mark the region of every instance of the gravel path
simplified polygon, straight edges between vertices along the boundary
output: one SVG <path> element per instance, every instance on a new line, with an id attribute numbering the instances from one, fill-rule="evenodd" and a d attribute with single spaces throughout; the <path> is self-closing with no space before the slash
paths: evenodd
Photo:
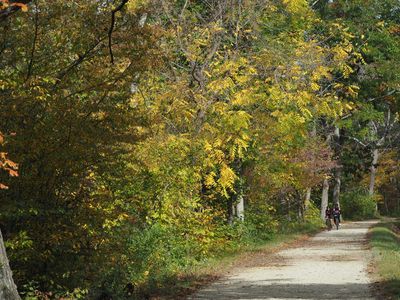
<path id="1" fill-rule="evenodd" d="M 281 251 L 269 258 L 267 263 L 259 263 L 255 267 L 237 269 L 229 276 L 200 290 L 189 298 L 193 300 L 202 299 L 329 299 L 375 299 L 372 295 L 370 284 L 366 269 L 369 261 L 370 255 L 366 245 L 366 234 L 369 227 L 373 225 L 375 221 L 355 222 L 345 224 L 338 230 L 326 231 L 318 234 L 309 240 L 301 247 L 293 248 Z"/>

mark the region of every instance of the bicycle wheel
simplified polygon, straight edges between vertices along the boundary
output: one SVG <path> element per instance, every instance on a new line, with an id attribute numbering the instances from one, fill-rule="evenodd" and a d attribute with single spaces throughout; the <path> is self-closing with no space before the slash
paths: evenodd
<path id="1" fill-rule="evenodd" d="M 330 231 L 332 228 L 332 224 L 330 219 L 328 217 L 326 220 L 326 225 L 328 230 Z"/>

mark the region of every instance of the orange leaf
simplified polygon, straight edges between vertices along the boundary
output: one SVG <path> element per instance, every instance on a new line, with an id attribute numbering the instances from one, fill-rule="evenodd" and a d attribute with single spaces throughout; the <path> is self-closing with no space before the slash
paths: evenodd
<path id="1" fill-rule="evenodd" d="M 10 176 L 15 177 L 19 176 L 18 175 L 18 172 L 14 170 L 10 169 L 8 171 L 10 175 Z"/>
<path id="2" fill-rule="evenodd" d="M 28 6 L 26 4 L 22 3 L 14 3 L 11 5 L 20 7 L 23 12 L 27 12 L 28 10 Z"/>
<path id="3" fill-rule="evenodd" d="M 2 5 L 1 9 L 4 9 L 8 7 L 9 5 L 8 0 L 3 0 L 1 1 L 0 2 L 1 6 Z"/>
<path id="4" fill-rule="evenodd" d="M 0 183 L 0 190 L 3 189 L 8 189 L 8 186 L 4 185 L 5 184 Z"/>
<path id="5" fill-rule="evenodd" d="M 5 163 L 11 168 L 13 169 L 17 169 L 18 168 L 18 164 L 8 159 L 5 159 Z"/>

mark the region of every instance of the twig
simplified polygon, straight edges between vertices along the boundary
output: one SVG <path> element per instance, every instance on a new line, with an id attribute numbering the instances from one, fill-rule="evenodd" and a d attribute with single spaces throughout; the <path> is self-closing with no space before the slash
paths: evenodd
<path id="1" fill-rule="evenodd" d="M 39 15 L 38 8 L 38 4 L 37 0 L 35 0 L 35 14 L 34 18 L 35 26 L 33 42 L 31 52 L 28 68 L 26 79 L 27 80 L 29 79 L 32 73 L 33 64 L 35 51 L 36 49 L 36 44 L 38 36 L 38 13 Z"/>
<path id="2" fill-rule="evenodd" d="M 120 4 L 115 8 L 111 11 L 111 24 L 108 33 L 108 42 L 110 58 L 111 63 L 114 64 L 114 58 L 112 48 L 112 35 L 115 25 L 115 16 L 117 12 L 122 10 L 122 9 L 129 0 L 122 0 Z"/>

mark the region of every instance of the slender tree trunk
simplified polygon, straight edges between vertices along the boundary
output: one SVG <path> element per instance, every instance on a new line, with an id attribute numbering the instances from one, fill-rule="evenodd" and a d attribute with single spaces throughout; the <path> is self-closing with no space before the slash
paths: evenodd
<path id="1" fill-rule="evenodd" d="M 229 198 L 227 202 L 227 213 L 228 211 L 227 220 L 228 224 L 231 225 L 233 224 L 234 217 L 234 213 L 235 207 L 234 202 L 232 198 Z"/>
<path id="2" fill-rule="evenodd" d="M 388 196 L 386 192 L 384 195 L 384 203 L 386 215 L 389 215 L 388 198 Z"/>
<path id="3" fill-rule="evenodd" d="M 372 156 L 373 158 L 370 170 L 371 170 L 369 188 L 369 194 L 371 197 L 374 193 L 375 183 L 376 179 L 377 167 L 379 156 L 379 151 L 376 147 L 372 152 Z M 375 210 L 378 211 L 378 203 L 376 203 L 376 205 Z"/>
<path id="4" fill-rule="evenodd" d="M 334 177 L 335 182 L 333 192 L 333 205 L 338 205 L 340 208 L 340 200 L 341 182 L 341 169 L 339 166 L 335 171 L 335 179 Z"/>
<path id="5" fill-rule="evenodd" d="M 325 175 L 323 183 L 322 193 L 321 200 L 320 212 L 320 216 L 322 220 L 325 220 L 325 212 L 329 202 L 329 181 L 327 175 Z M 328 133 L 327 137 L 326 138 L 326 142 L 330 149 L 332 146 L 332 133 Z"/>
<path id="6" fill-rule="evenodd" d="M 290 223 L 291 219 L 291 207 L 290 198 L 286 198 L 287 204 L 287 219 Z"/>
<path id="7" fill-rule="evenodd" d="M 312 189 L 311 188 L 307 188 L 304 202 L 304 208 L 306 211 L 310 203 Z"/>
<path id="8" fill-rule="evenodd" d="M 333 206 L 338 205 L 340 208 L 340 202 L 341 182 L 341 174 L 342 172 L 341 167 L 340 165 L 336 167 L 334 174 L 334 178 L 333 199 Z M 340 160 L 340 145 L 341 147 L 340 140 L 340 131 L 339 127 L 335 127 L 334 138 L 334 142 L 335 142 L 334 146 L 335 150 L 335 154 Z"/>
<path id="9" fill-rule="evenodd" d="M 377 166 L 379 157 L 379 153 L 378 149 L 374 149 L 372 155 L 373 158 L 370 170 L 371 170 L 370 180 L 369 189 L 369 195 L 371 195 L 371 197 L 374 193 L 375 183 L 377 170 Z"/>
<path id="10" fill-rule="evenodd" d="M 304 212 L 307 211 L 308 207 L 310 203 L 312 189 L 311 187 L 307 187 L 304 202 L 304 207 L 303 205 Z M 316 120 L 314 120 L 312 125 L 312 129 L 310 133 L 310 137 L 313 139 L 315 139 L 317 135 Z M 314 170 L 315 170 L 315 156 L 313 152 L 311 159 L 311 164 L 312 170 Z M 314 172 L 314 171 L 312 171 L 312 174 L 315 175 Z"/>
<path id="11" fill-rule="evenodd" d="M 14 283 L 12 276 L 12 272 L 10 268 L 8 259 L 6 253 L 2 235 L 0 229 L 0 300 L 20 300 L 16 285 Z"/>
<path id="12" fill-rule="evenodd" d="M 244 219 L 244 213 L 245 209 L 244 204 L 244 199 L 242 194 L 239 194 L 238 197 L 236 207 L 236 215 L 242 222 Z"/>
<path id="13" fill-rule="evenodd" d="M 321 205 L 321 216 L 322 220 L 325 220 L 325 212 L 328 205 L 329 195 L 329 183 L 328 178 L 325 178 L 323 184 L 322 194 Z"/>
<path id="14" fill-rule="evenodd" d="M 298 221 L 304 221 L 305 203 L 305 198 L 303 193 L 298 193 L 300 192 L 296 190 L 296 192 L 295 196 L 297 200 L 298 208 Z"/>
<path id="15" fill-rule="evenodd" d="M 303 199 L 300 199 L 298 203 L 299 204 L 298 207 L 298 221 L 303 221 L 304 219 L 304 214 Z"/>
<path id="16" fill-rule="evenodd" d="M 235 186 L 236 194 L 234 204 L 235 213 L 235 217 L 242 221 L 244 220 L 244 215 L 245 207 L 243 193 L 244 195 L 244 188 L 243 169 L 243 165 L 241 160 L 236 160 L 234 166 L 235 170 L 239 177 L 239 180 L 236 181 Z"/>

